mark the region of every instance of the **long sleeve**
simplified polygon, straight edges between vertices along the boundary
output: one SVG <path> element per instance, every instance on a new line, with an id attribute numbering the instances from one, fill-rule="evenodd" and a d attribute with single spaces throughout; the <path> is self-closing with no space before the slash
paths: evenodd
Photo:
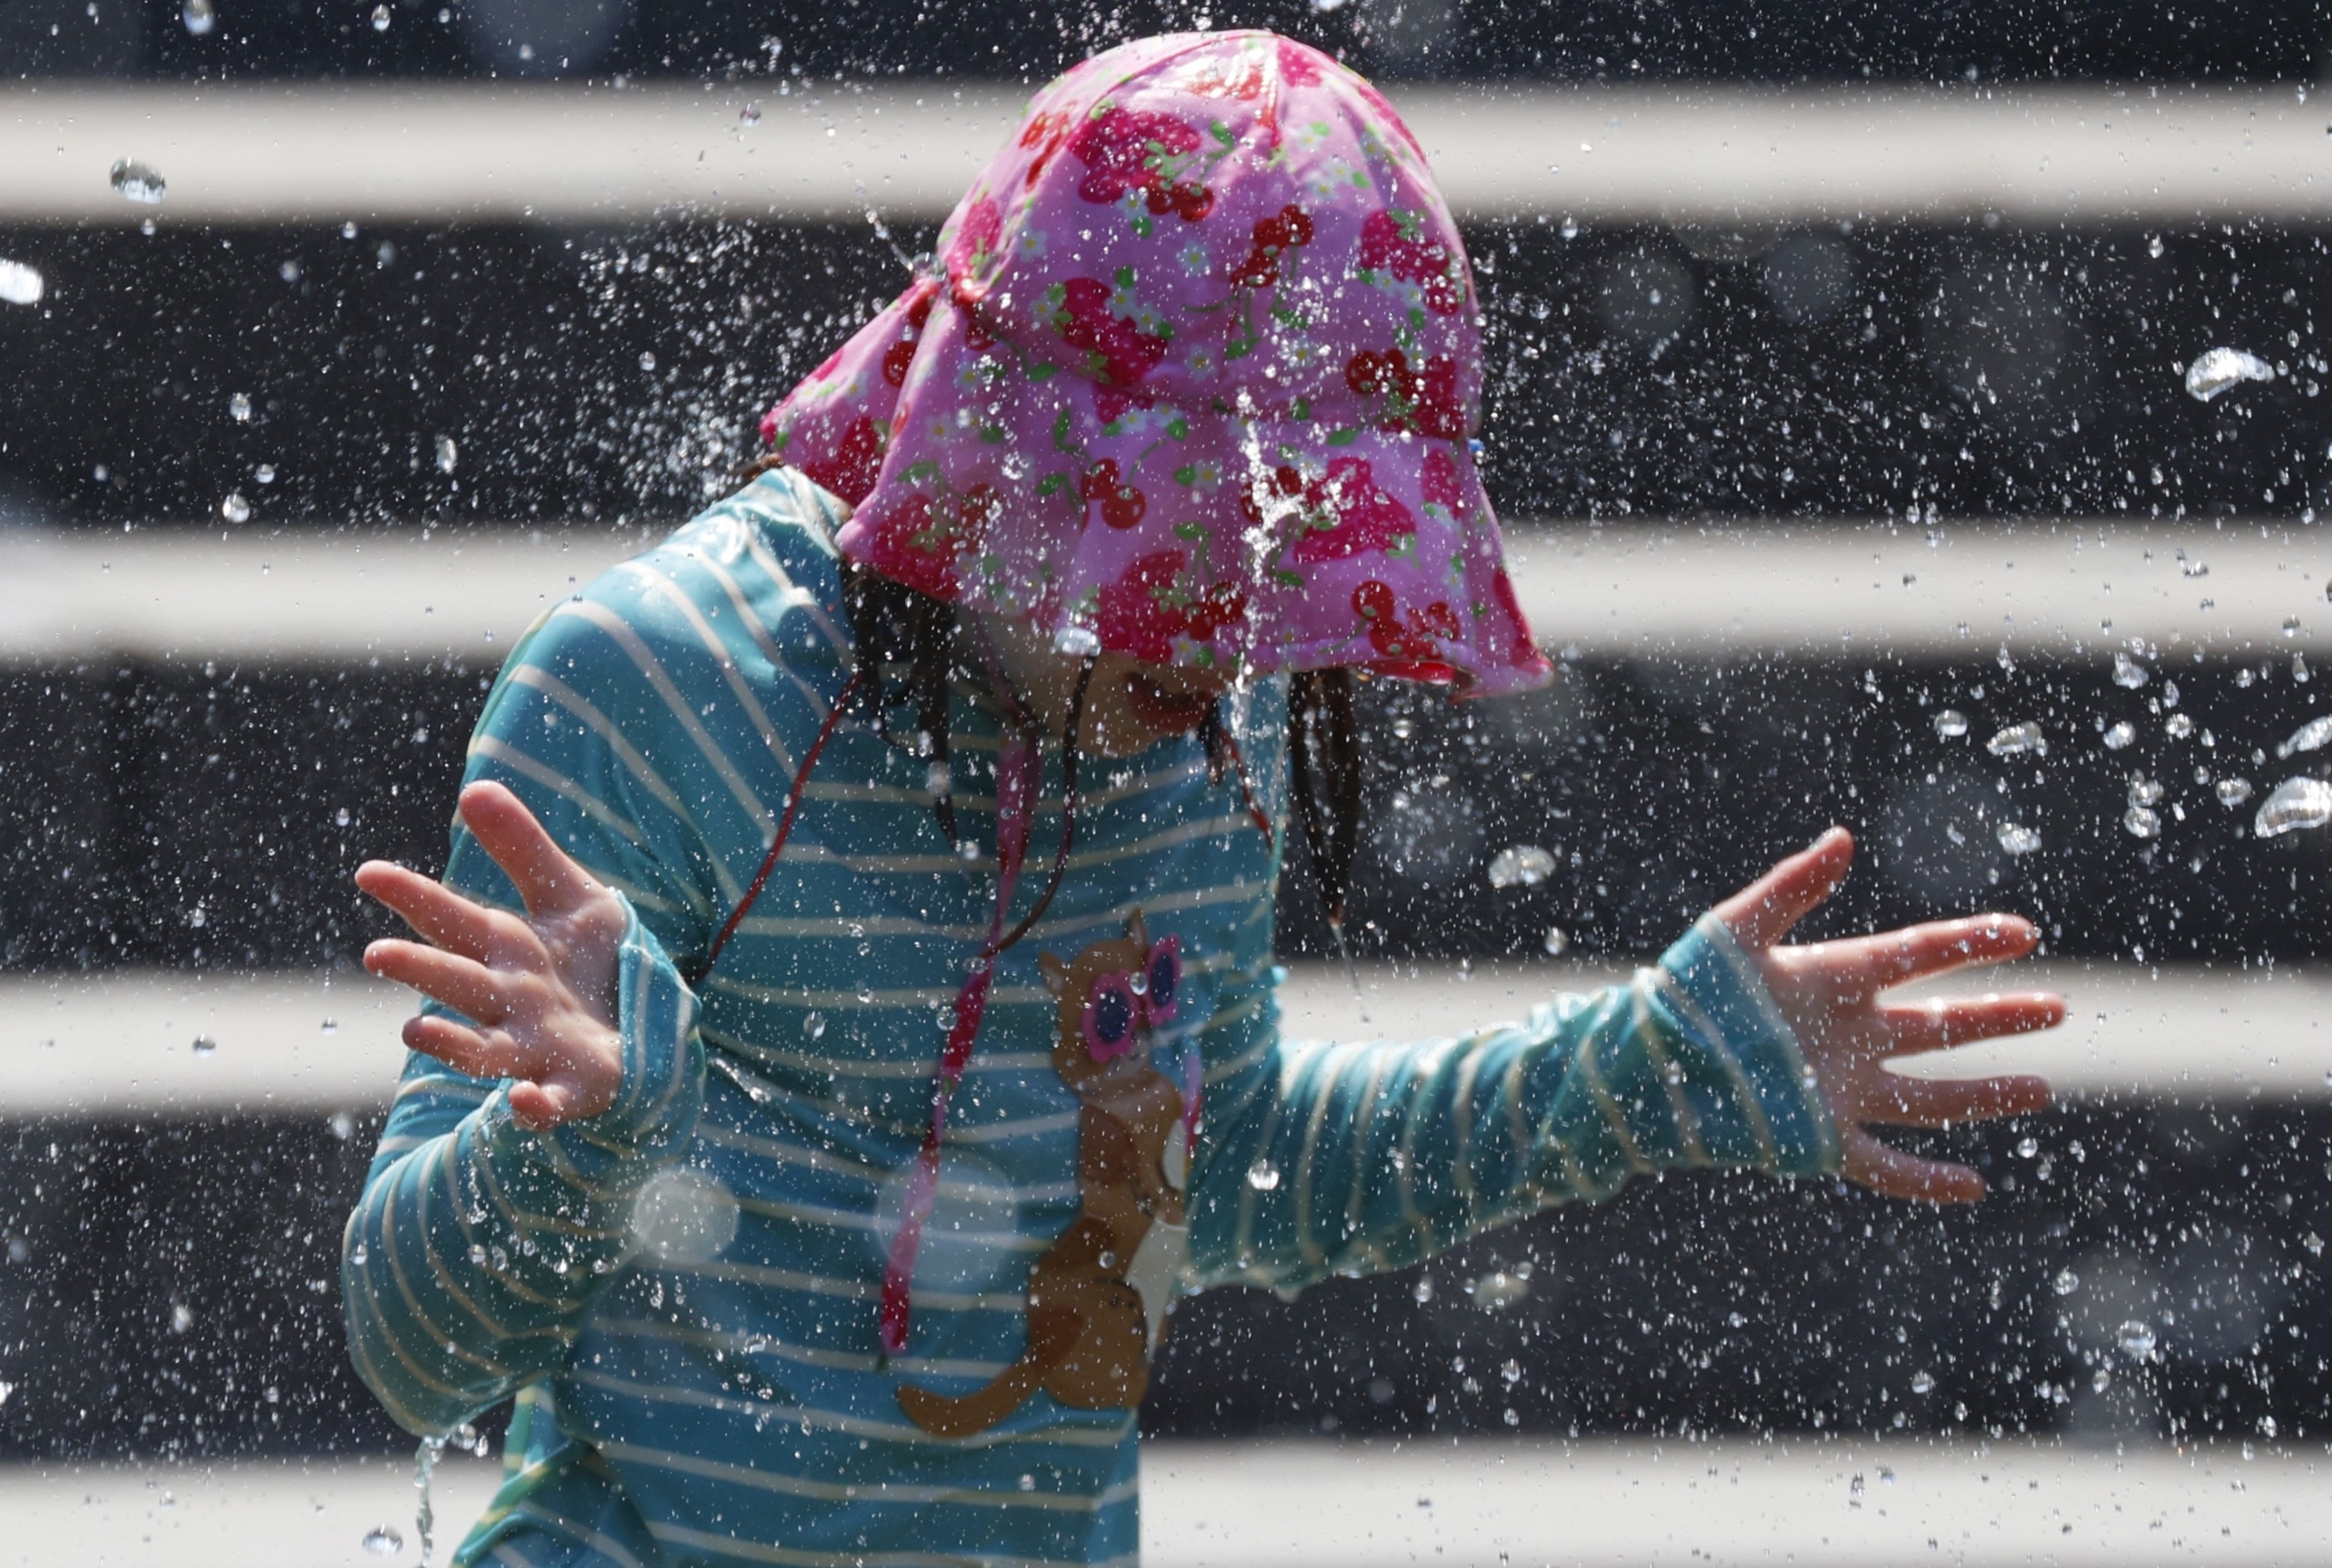
<path id="1" fill-rule="evenodd" d="M 565 849 L 625 898 L 632 913 L 618 973 L 625 1075 L 617 1103 L 603 1114 L 541 1135 L 512 1121 L 504 1088 L 412 1054 L 344 1246 L 342 1278 L 352 1361 L 398 1422 L 418 1432 L 443 1431 L 565 1363 L 569 1348 L 625 1256 L 631 1207 L 644 1184 L 689 1151 L 703 1103 L 706 1062 L 693 996 L 675 966 L 701 962 L 721 915 L 740 895 L 737 867 L 756 860 L 802 738 L 816 731 L 846 653 L 786 570 L 813 571 L 823 535 L 802 528 L 784 537 L 793 554 L 779 560 L 756 521 L 761 512 L 816 499 L 771 479 L 717 508 L 683 532 L 551 608 L 511 655 L 470 741 L 466 779 L 495 779 L 514 790 Z M 518 909 L 516 889 L 458 825 L 444 881 L 489 906 Z M 734 754 L 712 741 L 702 716 L 722 699 L 750 705 L 759 754 Z"/>
<path id="2" fill-rule="evenodd" d="M 1232 1082 L 1213 1087 L 1192 1172 L 1190 1254 L 1200 1284 L 1250 1282 L 1293 1293 L 1333 1274 L 1362 1274 L 1415 1263 L 1486 1229 L 1569 1200 L 1605 1199 L 1635 1175 L 1677 1167 L 1745 1167 L 1789 1176 L 1835 1169 L 1838 1142 L 1820 1092 L 1748 957 L 1714 916 L 1707 916 L 1632 983 L 1541 1005 L 1524 1020 L 1463 1037 L 1416 1043 L 1324 1044 L 1281 1040 Z"/>
<path id="3" fill-rule="evenodd" d="M 616 1103 L 600 1115 L 537 1133 L 512 1120 L 505 1085 L 487 1085 L 433 1065 L 408 1073 L 390 1131 L 399 1146 L 380 1158 L 344 1237 L 342 1280 L 352 1358 L 360 1374 L 398 1423 L 419 1434 L 442 1433 L 559 1365 L 597 1286 L 623 1257 L 632 1202 L 642 1185 L 686 1145 L 702 1100 L 703 1053 L 693 1030 L 694 1001 L 659 943 L 634 914 L 617 960 L 625 1080 Z"/>

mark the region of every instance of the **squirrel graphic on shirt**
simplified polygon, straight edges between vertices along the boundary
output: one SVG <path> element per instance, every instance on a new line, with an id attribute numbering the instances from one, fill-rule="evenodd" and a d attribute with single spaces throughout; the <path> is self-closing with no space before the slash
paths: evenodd
<path id="1" fill-rule="evenodd" d="M 1173 1018 L 1181 980 L 1179 942 L 1171 936 L 1152 944 L 1138 909 L 1129 917 L 1123 936 L 1092 943 L 1066 962 L 1048 951 L 1038 956 L 1045 984 L 1057 999 L 1054 1068 L 1079 1098 L 1078 1217 L 1035 1263 L 1027 1287 L 1027 1344 L 1019 1358 L 977 1391 L 951 1397 L 910 1385 L 898 1390 L 898 1402 L 917 1427 L 937 1437 L 966 1437 L 989 1429 L 1041 1389 L 1064 1404 L 1081 1409 L 1133 1408 L 1142 1400 L 1183 1252 L 1190 1108 L 1180 1086 L 1149 1063 L 1149 1028 Z"/>

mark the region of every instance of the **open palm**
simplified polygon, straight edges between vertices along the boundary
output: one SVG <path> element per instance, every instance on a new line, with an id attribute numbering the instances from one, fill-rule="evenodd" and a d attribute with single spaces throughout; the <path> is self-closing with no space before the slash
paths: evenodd
<path id="1" fill-rule="evenodd" d="M 2051 1028 L 2066 1017 L 2063 998 L 2039 991 L 1899 1002 L 1881 999 L 1888 989 L 1965 966 L 1994 963 L 2024 956 L 2035 947 L 2039 933 L 2021 916 L 1986 913 L 1826 942 L 1780 946 L 1789 931 L 1836 892 L 1850 867 L 1855 845 L 1844 828 L 1834 828 L 1714 911 L 1756 961 L 1775 1002 L 1796 1033 L 1805 1061 L 1816 1076 L 1839 1129 L 1845 1176 L 1883 1195 L 1942 1202 L 1973 1202 L 1986 1191 L 1983 1177 L 1964 1165 L 1916 1158 L 1873 1137 L 1871 1125 L 1935 1127 L 2012 1115 L 2046 1107 L 2051 1095 L 2044 1079 L 2021 1075 L 1964 1080 L 1917 1080 L 1887 1069 L 1886 1058 L 1943 1049 L 1985 1038 Z"/>
<path id="2" fill-rule="evenodd" d="M 367 862 L 355 875 L 358 887 L 398 913 L 424 942 L 386 939 L 369 944 L 363 959 L 369 971 L 412 987 L 476 1022 L 473 1028 L 443 1016 L 416 1017 L 403 1027 L 405 1044 L 473 1077 L 511 1079 L 508 1100 L 519 1123 L 537 1130 L 597 1114 L 612 1104 L 621 1086 L 621 1043 L 616 1021 L 616 954 L 628 921 L 623 902 L 562 851 L 518 798 L 500 784 L 476 783 L 459 798 L 462 820 L 486 852 L 511 878 L 525 905 L 525 916 L 483 905 L 407 868 L 385 861 Z"/>

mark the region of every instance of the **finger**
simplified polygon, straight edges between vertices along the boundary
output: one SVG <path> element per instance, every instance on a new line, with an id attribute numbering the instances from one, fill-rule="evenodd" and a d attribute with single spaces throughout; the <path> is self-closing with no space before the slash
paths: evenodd
<path id="1" fill-rule="evenodd" d="M 456 1071 L 476 1078 L 490 1080 L 512 1077 L 528 1070 L 534 1065 L 529 1053 L 511 1040 L 493 1038 L 473 1028 L 442 1015 L 425 1015 L 407 1019 L 401 1031 L 404 1043 L 411 1049 L 430 1056 Z"/>
<path id="2" fill-rule="evenodd" d="M 562 1083 L 521 1081 L 511 1084 L 507 1095 L 515 1121 L 530 1131 L 546 1131 L 576 1117 L 577 1097 L 571 1086 Z"/>
<path id="3" fill-rule="evenodd" d="M 1943 1127 L 2041 1111 L 2050 1105 L 2053 1095 L 2046 1079 L 2031 1075 L 2004 1075 L 1975 1079 L 1955 1080 L 1916 1079 L 1887 1072 L 1859 1098 L 1852 1111 L 1857 1120 L 1904 1126 Z"/>
<path id="4" fill-rule="evenodd" d="M 1969 1203 L 1982 1199 L 1987 1187 L 1982 1176 L 1968 1166 L 1922 1160 L 1878 1141 L 1858 1127 L 1849 1127 L 1841 1132 L 1842 1172 L 1849 1181 L 1888 1198 L 1941 1203 Z"/>
<path id="5" fill-rule="evenodd" d="M 486 1026 L 503 1022 L 509 1005 L 504 979 L 473 960 L 422 944 L 396 939 L 383 939 L 368 945 L 364 955 L 365 967 L 372 973 L 417 990 Z"/>
<path id="6" fill-rule="evenodd" d="M 1889 1055 L 1914 1055 L 1954 1047 L 1973 1041 L 2044 1030 L 2063 1022 L 2068 1008 L 2063 997 L 2048 992 L 2021 992 L 1971 998 L 1936 998 L 1884 1004 L 1878 1009 L 1878 1019 L 1889 1040 Z"/>
<path id="7" fill-rule="evenodd" d="M 406 867 L 385 861 L 370 861 L 358 867 L 354 878 L 359 888 L 399 915 L 416 933 L 438 946 L 482 961 L 487 956 L 492 937 L 491 916 L 494 912 Z"/>
<path id="8" fill-rule="evenodd" d="M 459 802 L 462 819 L 483 849 L 511 878 L 530 914 L 559 913 L 573 908 L 597 890 L 597 884 L 584 868 L 566 854 L 516 795 L 500 783 L 482 781 L 464 788 Z"/>
<path id="9" fill-rule="evenodd" d="M 1819 954 L 1822 963 L 1859 970 L 1878 990 L 1971 966 L 2007 961 L 2027 955 L 2038 942 L 2038 932 L 2030 921 L 2015 915 L 1986 913 L 1916 926 L 1796 950 L 1810 956 Z"/>
<path id="10" fill-rule="evenodd" d="M 1781 861 L 1763 876 L 1716 906 L 1715 913 L 1744 946 L 1757 950 L 1775 944 L 1807 914 L 1828 900 L 1849 871 L 1854 848 L 1852 837 L 1844 828 L 1834 827 L 1817 838 L 1811 846 Z"/>

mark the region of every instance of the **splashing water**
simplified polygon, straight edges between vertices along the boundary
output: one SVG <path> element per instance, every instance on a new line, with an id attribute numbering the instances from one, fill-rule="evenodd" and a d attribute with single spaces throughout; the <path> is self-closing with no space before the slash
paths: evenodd
<path id="1" fill-rule="evenodd" d="M 2161 825 L 2159 815 L 2151 808 L 2140 805 L 2132 805 L 2127 809 L 2121 823 L 2130 835 L 2142 840 L 2149 840 L 2158 837 Z"/>
<path id="2" fill-rule="evenodd" d="M 0 260 L 0 301 L 17 305 L 31 305 L 38 303 L 45 292 L 44 277 L 37 269 L 24 263 L 10 260 Z"/>
<path id="3" fill-rule="evenodd" d="M 1970 729 L 1969 720 L 1964 713 L 1955 709 L 1946 708 L 1936 713 L 1933 721 L 1935 731 L 1940 739 L 1955 739 L 1965 735 Z"/>
<path id="4" fill-rule="evenodd" d="M 2136 738 L 2136 728 L 2128 722 L 2118 722 L 2103 733 L 2102 741 L 2106 748 L 2112 751 L 2118 751 L 2131 744 Z"/>
<path id="5" fill-rule="evenodd" d="M 2127 654 L 2117 651 L 2114 656 L 2113 682 L 2118 686 L 2133 690 L 2144 686 L 2149 678 L 2149 672 Z"/>
<path id="6" fill-rule="evenodd" d="M 420 1568 L 428 1568 L 432 1552 L 435 1518 L 432 1483 L 435 1469 L 447 1442 L 444 1438 L 425 1438 L 416 1448 L 415 1486 L 417 1493 L 416 1520 Z"/>
<path id="7" fill-rule="evenodd" d="M 2080 1287 L 2080 1277 L 2070 1268 L 2060 1269 L 2052 1281 L 2052 1288 L 2055 1294 L 2061 1296 L 2071 1295 Z"/>
<path id="8" fill-rule="evenodd" d="M 2218 781 L 2214 788 L 2214 795 L 2221 804 L 2229 807 L 2237 806 L 2250 799 L 2253 793 L 2253 788 L 2249 780 L 2238 777 L 2223 779 Z"/>
<path id="9" fill-rule="evenodd" d="M 2276 754 L 2279 759 L 2288 758 L 2296 753 L 2321 750 L 2332 738 L 2332 714 L 2324 714 L 2309 721 L 2277 746 Z"/>
<path id="10" fill-rule="evenodd" d="M 2253 827 L 2256 837 L 2271 837 L 2299 829 L 2318 827 L 2332 821 L 2332 785 L 2313 777 L 2300 776 L 2287 780 L 2274 790 L 2257 810 Z"/>
<path id="11" fill-rule="evenodd" d="M 160 171 L 148 165 L 126 158 L 118 161 L 110 167 L 110 181 L 112 188 L 127 200 L 142 205 L 159 205 L 166 198 L 167 183 Z"/>
<path id="12" fill-rule="evenodd" d="M 2041 846 L 2042 839 L 2039 830 L 2011 821 L 2002 821 L 1996 830 L 1996 838 L 2002 848 L 2012 856 L 2019 856 L 2034 852 Z"/>
<path id="13" fill-rule="evenodd" d="M 1993 755 L 2002 757 L 2031 753 L 2047 755 L 2047 741 L 2038 722 L 2025 722 L 2002 728 L 1987 742 L 1986 750 Z"/>
<path id="14" fill-rule="evenodd" d="M 2189 395 L 2201 401 L 2209 401 L 2242 381 L 2273 381 L 2277 375 L 2272 367 L 2256 356 L 2235 349 L 2222 347 L 2207 350 L 2189 365 L 2184 375 L 2184 387 Z"/>
<path id="15" fill-rule="evenodd" d="M 1550 852 L 1537 846 L 1510 846 L 1494 857 L 1486 873 L 1491 885 L 1497 889 L 1536 886 L 1544 882 L 1554 871 L 1554 859 Z"/>

